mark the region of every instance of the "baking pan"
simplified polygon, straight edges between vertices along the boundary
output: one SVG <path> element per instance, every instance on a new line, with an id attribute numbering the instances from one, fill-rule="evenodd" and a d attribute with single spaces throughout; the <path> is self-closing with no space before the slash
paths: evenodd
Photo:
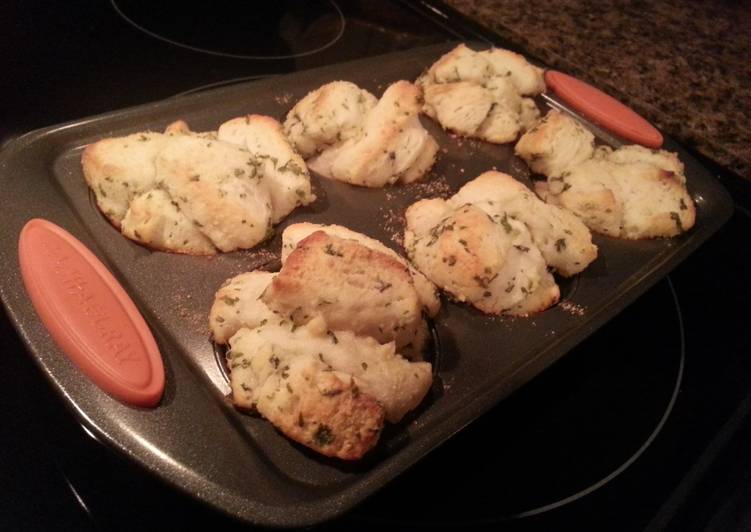
<path id="1" fill-rule="evenodd" d="M 124 135 L 147 129 L 160 130 L 175 119 L 186 119 L 194 130 L 214 129 L 225 120 L 248 113 L 261 113 L 281 118 L 302 95 L 326 82 L 343 78 L 379 94 L 394 80 L 412 80 L 455 44 L 443 44 L 215 90 L 118 111 L 29 133 L 9 143 L 0 154 L 0 180 L 5 197 L 1 214 L 0 254 L 4 265 L 0 292 L 10 317 L 37 363 L 82 423 L 93 434 L 172 485 L 241 520 L 263 525 L 296 526 L 320 522 L 342 513 L 378 489 L 566 353 L 659 280 L 717 230 L 732 214 L 732 200 L 710 173 L 669 138 L 664 148 L 677 152 L 686 166 L 688 187 L 697 204 L 697 224 L 686 234 L 671 240 L 623 241 L 595 235 L 600 257 L 578 277 L 561 281 L 562 299 L 557 306 L 530 318 L 488 317 L 464 305 L 446 301 L 432 325 L 434 342 L 428 356 L 435 365 L 435 384 L 422 406 L 399 425 L 386 427 L 378 447 L 357 464 L 324 458 L 283 437 L 266 420 L 236 412 L 226 398 L 229 390 L 220 354 L 208 339 L 207 317 L 215 291 L 226 278 L 249 270 L 277 266 L 283 226 L 300 221 L 341 224 L 379 239 L 399 251 L 404 209 L 418 198 L 453 194 L 463 183 L 494 167 L 530 184 L 528 167 L 513 155 L 513 145 L 496 145 L 452 137 L 427 118 L 424 123 L 441 145 L 440 159 L 425 182 L 378 190 L 358 188 L 312 176 L 318 202 L 296 211 L 277 228 L 275 238 L 259 249 L 210 257 L 192 257 L 151 251 L 122 237 L 97 210 L 84 181 L 78 160 L 85 145 L 105 137 Z M 23 288 L 18 265 L 18 235 L 25 222 L 34 217 L 50 219 L 81 239 L 111 270 L 137 304 L 154 333 L 164 359 L 167 386 L 161 403 L 152 410 L 123 405 L 86 379 L 51 340 L 34 311 Z"/>

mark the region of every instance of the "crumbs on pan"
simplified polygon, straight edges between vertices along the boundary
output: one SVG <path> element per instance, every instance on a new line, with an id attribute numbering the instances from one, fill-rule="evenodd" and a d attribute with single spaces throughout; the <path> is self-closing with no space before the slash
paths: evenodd
<path id="1" fill-rule="evenodd" d="M 403 235 L 406 223 L 404 212 L 400 209 L 385 209 L 383 206 L 378 209 L 383 213 L 382 216 L 383 222 L 382 227 L 389 236 L 390 240 L 399 246 L 403 248 Z"/>
<path id="2" fill-rule="evenodd" d="M 270 268 L 278 269 L 281 258 L 280 253 L 273 252 L 266 247 L 260 248 L 242 252 L 244 260 L 237 264 L 237 267 L 233 269 L 228 278 L 247 272 L 255 270 L 266 270 Z"/>
<path id="3" fill-rule="evenodd" d="M 217 266 L 225 272 L 227 278 L 233 277 L 237 275 L 259 269 L 264 269 L 270 266 L 278 265 L 281 259 L 280 253 L 272 251 L 267 247 L 274 244 L 274 240 L 254 249 L 236 251 L 237 254 L 219 254 L 207 257 L 207 259 L 219 261 L 222 266 Z M 242 260 L 237 260 L 239 256 Z"/>
<path id="4" fill-rule="evenodd" d="M 179 292 L 172 295 L 172 297 L 175 307 L 180 318 L 189 324 L 195 331 L 206 332 L 208 325 L 208 321 L 207 317 L 208 313 L 206 309 L 202 308 L 198 301 L 194 300 L 191 293 Z"/>
<path id="5" fill-rule="evenodd" d="M 290 93 L 283 93 L 279 95 L 278 95 L 274 98 L 277 104 L 282 105 L 287 105 L 292 101 L 293 95 Z"/>
<path id="6" fill-rule="evenodd" d="M 573 303 L 569 301 L 562 301 L 557 305 L 562 309 L 572 315 L 577 316 L 583 316 L 585 313 L 585 308 L 577 304 Z"/>
<path id="7" fill-rule="evenodd" d="M 527 165 L 521 161 L 518 157 L 512 157 L 510 163 L 510 171 L 513 176 L 518 177 L 526 178 L 530 178 L 531 173 Z"/>
<path id="8" fill-rule="evenodd" d="M 415 202 L 421 199 L 440 197 L 446 200 L 454 192 L 444 176 L 435 177 L 429 176 L 432 177 L 425 181 L 419 181 L 408 184 L 401 187 L 405 194 L 409 195 Z"/>
<path id="9" fill-rule="evenodd" d="M 261 266 L 275 260 L 280 260 L 280 254 L 272 251 L 265 247 L 258 248 L 243 252 L 244 257 L 246 257 L 251 264 L 255 265 L 244 271 L 250 271 L 253 269 L 257 269 Z"/>

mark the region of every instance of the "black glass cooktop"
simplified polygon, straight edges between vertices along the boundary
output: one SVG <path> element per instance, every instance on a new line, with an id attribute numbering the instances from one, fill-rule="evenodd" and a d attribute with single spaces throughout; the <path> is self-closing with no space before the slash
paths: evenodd
<path id="1" fill-rule="evenodd" d="M 745 415 L 751 406 L 751 335 L 745 319 L 751 289 L 744 280 L 749 273 L 743 244 L 751 233 L 751 185 L 715 167 L 737 202 L 737 213 L 721 231 L 666 279 L 538 378 L 456 436 L 386 488 L 343 517 L 322 527 L 342 530 L 423 527 L 469 527 L 492 530 L 681 530 L 726 529 L 743 525 L 751 493 L 749 486 L 751 427 Z M 455 39 L 493 37 L 436 3 L 373 3 L 344 0 L 252 2 L 216 0 L 194 6 L 181 2 L 145 2 L 114 0 L 96 3 L 79 1 L 29 5 L 14 1 L 0 7 L 0 60 L 4 74 L 0 86 L 7 114 L 0 124 L 0 139 L 6 140 L 34 128 L 222 85 Z M 104 447 L 78 425 L 34 367 L 4 315 L 0 328 L 3 347 L 0 371 L 0 530 L 124 530 L 164 528 L 187 529 L 199 524 L 222 530 L 247 529 L 165 486 Z"/>
<path id="2" fill-rule="evenodd" d="M 273 2 L 244 2 L 233 0 L 215 0 L 211 2 L 187 3 L 183 1 L 165 1 L 156 3 L 128 0 L 112 0 L 112 6 L 122 18 L 134 27 L 158 40 L 193 51 L 222 57 L 271 60 L 290 59 L 318 53 L 335 44 L 341 38 L 346 27 L 346 20 L 338 4 L 329 0 L 280 0 Z"/>

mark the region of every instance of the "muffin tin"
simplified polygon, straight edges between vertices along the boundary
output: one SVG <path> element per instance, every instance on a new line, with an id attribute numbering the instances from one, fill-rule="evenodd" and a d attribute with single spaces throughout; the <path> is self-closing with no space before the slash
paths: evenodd
<path id="1" fill-rule="evenodd" d="M 278 227 L 272 240 L 257 249 L 206 258 L 153 252 L 122 237 L 99 213 L 84 181 L 80 166 L 82 148 L 100 139 L 149 129 L 159 131 L 175 119 L 185 119 L 195 131 L 214 129 L 225 120 L 248 113 L 268 114 L 281 120 L 294 103 L 312 89 L 332 80 L 347 79 L 378 95 L 394 80 L 413 80 L 456 42 L 392 54 L 205 92 L 118 111 L 29 133 L 8 144 L 0 153 L 0 178 L 6 199 L 1 214 L 0 254 L 4 265 L 0 290 L 4 303 L 29 352 L 83 425 L 99 438 L 172 485 L 241 520 L 264 525 L 297 526 L 321 522 L 343 512 L 385 484 L 566 353 L 647 290 L 714 233 L 732 214 L 732 200 L 711 174 L 669 137 L 663 148 L 677 152 L 685 164 L 689 190 L 697 204 L 697 224 L 686 234 L 671 240 L 625 241 L 595 236 L 600 257 L 580 275 L 561 282 L 562 302 L 545 312 L 528 318 L 488 317 L 463 304 L 446 301 L 433 323 L 432 361 L 435 365 L 435 384 L 422 406 L 398 425 L 386 427 L 377 447 L 356 464 L 324 458 L 282 436 L 266 420 L 237 412 L 227 399 L 229 389 L 219 353 L 209 340 L 207 320 L 214 292 L 225 279 L 245 271 L 278 265 L 281 232 L 286 225 L 301 221 L 342 224 L 378 239 L 399 251 L 404 209 L 418 198 L 452 195 L 463 183 L 492 168 L 507 172 L 529 185 L 530 174 L 524 163 L 513 155 L 513 145 L 496 145 L 453 137 L 427 118 L 422 120 L 441 145 L 440 158 L 425 182 L 373 191 L 312 176 L 317 202 L 295 211 Z M 107 265 L 139 307 L 154 334 L 164 359 L 166 386 L 162 402 L 152 409 L 127 406 L 112 398 L 87 379 L 52 341 L 31 305 L 21 282 L 17 250 L 19 233 L 27 221 L 38 216 L 53 221 L 80 239 Z"/>

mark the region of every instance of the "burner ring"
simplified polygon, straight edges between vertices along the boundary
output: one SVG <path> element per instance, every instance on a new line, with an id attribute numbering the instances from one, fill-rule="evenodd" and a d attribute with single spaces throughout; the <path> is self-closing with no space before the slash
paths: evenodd
<path id="1" fill-rule="evenodd" d="M 118 5 L 116 0 L 110 0 L 111 5 L 117 14 L 132 26 L 142 32 L 156 39 L 182 48 L 201 53 L 217 56 L 237 59 L 260 60 L 277 60 L 298 58 L 315 54 L 327 49 L 335 44 L 342 36 L 346 27 L 346 20 L 340 7 L 332 0 L 328 0 L 329 4 L 333 7 L 337 15 L 339 24 L 339 29 L 336 35 L 328 42 L 312 50 L 292 54 L 274 55 L 264 55 L 240 54 L 218 51 L 181 42 L 165 37 L 144 27 L 125 14 Z"/>
<path id="2" fill-rule="evenodd" d="M 586 488 L 572 495 L 540 507 L 521 512 L 507 517 L 507 519 L 514 519 L 534 516 L 560 507 L 577 500 L 599 489 L 607 484 L 629 468 L 650 446 L 659 434 L 670 416 L 675 405 L 682 382 L 685 364 L 685 333 L 682 314 L 676 291 L 669 275 L 666 278 L 675 307 L 680 338 L 680 359 L 674 388 L 663 415 L 652 432 L 640 447 L 623 463 L 608 475 Z"/>
<path id="3" fill-rule="evenodd" d="M 482 527 L 540 515 L 567 505 L 581 499 L 605 486 L 629 469 L 653 443 L 664 428 L 674 409 L 684 377 L 686 353 L 685 328 L 679 300 L 671 278 L 667 276 L 663 287 L 666 304 L 673 307 L 675 312 L 674 325 L 680 338 L 675 344 L 675 356 L 671 371 L 667 376 L 663 406 L 656 410 L 652 424 L 645 427 L 642 438 L 623 454 L 619 461 L 614 461 L 609 468 L 601 471 L 599 477 L 595 476 L 582 488 L 570 490 L 570 495 L 563 493 L 546 499 L 553 502 L 546 503 L 544 498 L 529 506 L 520 504 L 515 508 L 501 509 L 496 507 L 492 515 L 472 517 L 462 511 L 459 515 L 443 515 L 439 517 L 431 510 L 428 515 L 398 515 L 402 506 L 392 507 L 397 516 L 384 516 L 379 506 L 383 504 L 391 504 L 391 500 L 379 501 L 371 512 L 370 508 L 362 512 L 354 512 L 349 516 L 354 523 L 388 524 L 443 527 L 450 526 L 478 526 Z M 446 478 L 453 478 L 457 473 L 452 469 Z M 487 507 L 487 501 L 483 498 L 480 506 Z M 414 486 L 409 485 L 406 489 L 418 489 Z"/>

